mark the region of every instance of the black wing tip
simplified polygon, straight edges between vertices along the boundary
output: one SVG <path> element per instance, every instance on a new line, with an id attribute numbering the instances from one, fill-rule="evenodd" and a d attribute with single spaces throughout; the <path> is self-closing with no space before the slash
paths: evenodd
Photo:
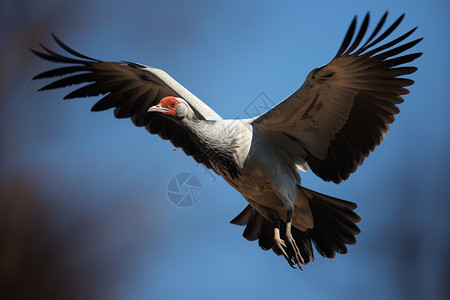
<path id="1" fill-rule="evenodd" d="M 341 56 L 342 55 L 343 55 L 350 45 L 351 41 L 352 40 L 356 29 L 357 23 L 357 15 L 355 15 L 347 31 L 343 41 L 335 57 L 336 58 Z"/>
<path id="2" fill-rule="evenodd" d="M 57 37 L 56 34 L 52 33 L 51 32 L 51 36 L 53 39 L 57 44 L 59 46 L 63 49 L 67 51 L 67 52 L 72 54 L 71 52 L 66 49 L 70 49 L 71 51 L 75 51 L 72 49 L 63 42 L 62 41 L 62 40 Z"/>
<path id="3" fill-rule="evenodd" d="M 51 32 L 50 34 L 53 40 L 62 48 L 64 48 L 60 45 L 63 45 L 67 47 L 67 45 L 60 40 L 62 39 L 59 39 L 55 33 Z"/>
<path id="4" fill-rule="evenodd" d="M 33 54 L 38 55 L 36 54 L 41 52 L 40 51 L 34 48 L 30 47 L 28 48 L 30 52 L 31 51 Z"/>
<path id="5" fill-rule="evenodd" d="M 339 50 L 335 58 L 346 55 L 350 55 L 352 51 L 356 48 L 358 44 L 363 37 L 368 26 L 370 17 L 370 10 L 365 15 L 364 19 L 360 26 L 359 31 L 356 38 L 355 37 L 356 33 L 357 21 L 357 14 L 353 19 L 349 27 Z M 381 42 L 385 38 L 391 34 L 399 25 L 403 20 L 406 14 L 402 13 L 392 24 L 386 31 L 377 37 L 375 41 L 371 42 L 378 34 L 380 30 L 384 24 L 388 15 L 388 11 L 385 12 L 378 23 L 377 27 L 369 38 L 364 45 L 360 47 L 355 53 L 360 54 L 364 52 L 368 49 Z M 404 37 L 402 40 L 413 33 L 417 30 L 418 26 L 416 26 L 404 35 Z M 423 38 L 416 40 L 418 44 Z M 354 38 L 355 40 L 351 43 Z"/>
<path id="6" fill-rule="evenodd" d="M 28 48 L 33 54 L 43 59 L 48 59 L 46 58 L 47 54 L 45 53 L 41 50 L 40 50 L 33 48 L 29 47 L 31 48 Z M 39 44 L 41 45 L 40 42 Z"/>
<path id="7" fill-rule="evenodd" d="M 76 57 L 84 59 L 98 62 L 100 60 L 93 58 L 89 57 L 78 52 L 68 46 L 63 42 L 53 33 L 51 33 L 52 38 L 53 38 L 58 45 L 67 52 L 75 56 Z"/>
<path id="8" fill-rule="evenodd" d="M 39 57 L 41 57 L 40 54 L 42 53 L 38 50 L 30 47 L 28 49 L 35 55 Z M 41 74 L 38 74 L 34 76 L 30 79 L 32 80 L 36 80 L 41 78 Z"/>
<path id="9" fill-rule="evenodd" d="M 410 54 L 402 56 L 403 57 L 394 58 L 391 60 L 400 59 L 404 58 L 405 60 L 406 61 L 399 63 L 402 64 L 412 62 L 414 60 L 422 56 L 423 54 L 423 52 L 417 52 Z"/>
<path id="10" fill-rule="evenodd" d="M 49 48 L 44 45 L 43 43 L 39 42 L 39 46 L 40 46 L 42 50 L 38 50 L 33 48 L 28 49 L 37 56 L 43 59 L 55 62 L 62 63 L 87 64 L 93 62 L 100 62 L 100 60 L 86 56 L 74 50 L 68 46 L 63 42 L 53 33 L 50 34 L 58 46 L 67 52 L 67 53 L 72 55 L 73 57 L 62 55 L 57 53 L 53 51 Z"/>
<path id="11" fill-rule="evenodd" d="M 50 34 L 54 40 L 58 43 L 62 43 L 62 41 L 58 38 L 54 32 L 51 32 Z"/>

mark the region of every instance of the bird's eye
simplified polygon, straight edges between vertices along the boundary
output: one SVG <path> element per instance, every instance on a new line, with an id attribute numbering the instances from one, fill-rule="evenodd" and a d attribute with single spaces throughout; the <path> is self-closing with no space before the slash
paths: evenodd
<path id="1" fill-rule="evenodd" d="M 176 106 L 176 102 L 171 102 L 170 106 L 171 104 L 171 107 L 175 107 Z"/>

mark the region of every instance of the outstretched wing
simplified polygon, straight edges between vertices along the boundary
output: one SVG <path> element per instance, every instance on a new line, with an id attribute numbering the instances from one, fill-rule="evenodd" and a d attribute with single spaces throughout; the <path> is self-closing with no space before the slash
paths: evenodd
<path id="1" fill-rule="evenodd" d="M 181 147 L 187 155 L 193 156 L 196 161 L 210 167 L 209 162 L 194 142 L 186 129 L 169 119 L 165 118 L 158 114 L 147 112 L 150 107 L 159 103 L 161 99 L 167 96 L 174 96 L 183 98 L 190 104 L 199 119 L 220 120 L 220 116 L 208 106 L 162 70 L 130 62 L 113 62 L 103 61 L 85 56 L 70 48 L 53 35 L 54 39 L 59 46 L 74 57 L 70 57 L 61 55 L 40 44 L 44 51 L 29 49 L 36 55 L 46 60 L 54 62 L 68 64 L 66 66 L 48 71 L 37 75 L 33 79 L 51 78 L 59 76 L 65 76 L 43 87 L 38 91 L 60 88 L 80 84 L 88 84 L 66 95 L 64 99 L 104 95 L 92 108 L 91 111 L 100 111 L 115 108 L 114 112 L 115 118 L 130 118 L 136 126 L 145 126 L 150 133 L 157 134 L 164 139 L 169 139 L 175 147 Z"/>
<path id="2" fill-rule="evenodd" d="M 377 37 L 386 20 L 386 12 L 366 42 L 358 48 L 366 33 L 369 23 L 369 14 L 368 12 L 355 38 L 356 16 L 351 24 L 342 45 L 334 59 L 328 64 L 310 72 L 302 86 L 290 96 L 267 112 L 254 120 L 253 124 L 266 134 L 274 136 L 282 134 L 286 139 L 273 138 L 274 142 L 285 141 L 276 146 L 282 149 L 292 147 L 306 150 L 306 160 L 312 171 L 325 181 L 341 182 L 349 177 L 382 140 L 389 129 L 389 124 L 394 121 L 394 115 L 400 111 L 396 105 L 404 101 L 402 96 L 410 92 L 404 87 L 414 84 L 412 80 L 398 77 L 416 72 L 417 68 L 409 66 L 403 67 L 398 66 L 411 62 L 423 53 L 416 53 L 399 56 L 398 55 L 411 48 L 423 39 L 417 39 L 407 43 L 400 44 L 415 31 L 417 27 L 389 42 L 380 45 L 380 43 L 394 31 L 403 19 L 404 15 L 399 18 L 385 31 Z M 293 151 L 290 153 L 301 153 L 301 151 Z"/>

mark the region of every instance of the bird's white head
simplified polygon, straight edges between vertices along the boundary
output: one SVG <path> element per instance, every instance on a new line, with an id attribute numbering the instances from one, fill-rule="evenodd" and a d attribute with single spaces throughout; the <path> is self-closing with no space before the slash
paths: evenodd
<path id="1" fill-rule="evenodd" d="M 193 117 L 194 113 L 190 106 L 184 99 L 178 97 L 168 96 L 160 100 L 158 104 L 153 106 L 149 108 L 148 112 L 155 112 L 160 113 L 168 117 L 178 118 Z"/>

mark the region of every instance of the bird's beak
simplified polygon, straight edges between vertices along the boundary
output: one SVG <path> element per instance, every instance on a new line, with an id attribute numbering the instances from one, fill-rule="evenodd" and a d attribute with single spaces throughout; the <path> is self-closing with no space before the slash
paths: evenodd
<path id="1" fill-rule="evenodd" d="M 169 109 L 165 108 L 158 104 L 153 106 L 148 109 L 148 112 L 160 112 L 164 113 L 169 111 Z"/>

